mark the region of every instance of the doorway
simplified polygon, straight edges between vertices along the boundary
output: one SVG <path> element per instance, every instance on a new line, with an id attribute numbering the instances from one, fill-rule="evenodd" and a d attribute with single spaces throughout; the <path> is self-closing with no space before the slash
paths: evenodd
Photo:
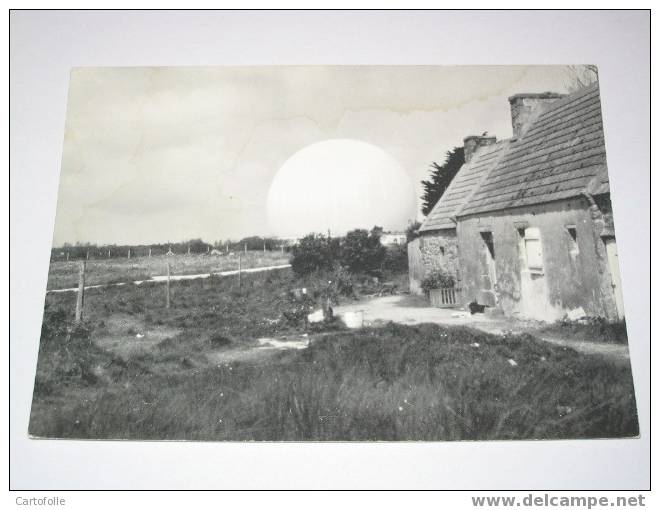
<path id="1" fill-rule="evenodd" d="M 545 264 L 543 252 L 543 243 L 540 229 L 536 227 L 518 228 L 520 269 L 520 277 L 521 311 L 524 316 L 540 320 L 549 321 L 556 319 L 556 312 L 553 308 L 548 298 Z"/>
<path id="2" fill-rule="evenodd" d="M 482 290 L 483 288 L 482 298 L 485 304 L 489 306 L 497 306 L 496 286 L 497 284 L 497 275 L 495 257 L 495 250 L 492 232 L 483 230 L 480 234 L 483 242 L 482 251 L 482 265 L 483 269 L 482 280 Z"/>

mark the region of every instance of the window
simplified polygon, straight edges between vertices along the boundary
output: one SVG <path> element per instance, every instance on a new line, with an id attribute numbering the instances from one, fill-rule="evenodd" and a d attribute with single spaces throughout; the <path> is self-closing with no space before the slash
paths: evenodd
<path id="1" fill-rule="evenodd" d="M 489 258 L 494 259 L 495 257 L 494 245 L 492 233 L 493 232 L 486 231 L 480 232 L 486 248 L 488 252 Z"/>
<path id="2" fill-rule="evenodd" d="M 535 227 L 527 227 L 523 228 L 517 228 L 519 239 L 519 249 L 521 269 L 530 271 L 538 274 L 543 273 L 543 258 L 542 243 L 539 229 Z"/>
<path id="3" fill-rule="evenodd" d="M 543 273 L 543 258 L 541 237 L 539 229 L 534 227 L 525 228 L 524 233 L 524 252 L 527 269 L 532 272 Z"/>
<path id="4" fill-rule="evenodd" d="M 483 255 L 485 275 L 489 283 L 483 288 L 490 289 L 494 289 L 497 282 L 497 278 L 495 262 L 495 252 L 492 232 L 487 231 L 480 232 L 484 244 L 483 247 Z"/>
<path id="5" fill-rule="evenodd" d="M 517 227 L 516 229 L 518 233 L 518 250 L 520 265 L 521 270 L 527 270 L 527 259 L 525 251 L 526 251 L 525 244 L 525 227 Z"/>
<path id="6" fill-rule="evenodd" d="M 570 225 L 565 227 L 568 235 L 568 239 L 569 253 L 573 260 L 579 253 L 579 249 L 577 237 L 577 230 L 574 225 Z"/>

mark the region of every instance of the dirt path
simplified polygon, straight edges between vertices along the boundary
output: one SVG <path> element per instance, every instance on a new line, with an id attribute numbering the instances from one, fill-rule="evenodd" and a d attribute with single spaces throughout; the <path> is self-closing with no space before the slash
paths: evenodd
<path id="1" fill-rule="evenodd" d="M 472 315 L 455 309 L 432 308 L 423 297 L 409 295 L 397 295 L 368 299 L 334 308 L 335 315 L 347 312 L 362 311 L 364 315 L 365 325 L 373 325 L 378 323 L 391 321 L 402 324 L 411 325 L 425 323 L 433 323 L 450 326 L 468 326 L 489 333 L 499 335 L 510 333 L 516 334 L 529 333 L 542 340 L 557 345 L 569 347 L 586 354 L 597 354 L 620 360 L 629 360 L 629 354 L 627 345 L 614 344 L 598 342 L 575 341 L 569 338 L 562 338 L 539 333 L 539 328 L 544 324 L 533 321 L 526 321 L 508 318 L 492 317 L 481 314 Z"/>
<path id="2" fill-rule="evenodd" d="M 105 328 L 94 340 L 95 344 L 102 348 L 122 357 L 130 357 L 140 353 L 147 353 L 153 350 L 164 340 L 175 337 L 183 331 L 179 328 L 152 325 L 148 328 L 142 319 L 128 314 L 117 314 L 105 320 Z M 264 337 L 248 343 L 232 346 L 224 349 L 212 350 L 203 354 L 211 365 L 220 365 L 235 362 L 262 362 L 278 351 L 294 349 L 305 349 L 309 344 L 310 339 L 308 334 L 303 333 L 276 337 Z"/>
<path id="3" fill-rule="evenodd" d="M 543 323 L 488 316 L 483 314 L 472 315 L 456 309 L 445 309 L 430 307 L 424 298 L 407 295 L 395 295 L 368 299 L 337 307 L 333 311 L 337 315 L 347 312 L 363 311 L 365 326 L 371 326 L 390 321 L 407 325 L 433 323 L 449 326 L 468 326 L 495 335 L 530 333 L 539 339 L 555 345 L 568 347 L 586 354 L 595 354 L 621 361 L 629 360 L 628 346 L 624 345 L 598 342 L 577 341 L 538 331 Z M 160 326 L 147 327 L 140 319 L 124 314 L 120 314 L 106 320 L 106 330 L 94 340 L 101 347 L 120 355 L 127 356 L 154 348 L 164 339 L 175 336 L 182 330 Z M 279 350 L 304 349 L 309 345 L 309 341 L 331 333 L 306 334 L 300 333 L 280 337 L 262 338 L 250 343 L 212 351 L 205 354 L 209 364 L 219 365 L 237 362 L 263 363 Z"/>
<path id="4" fill-rule="evenodd" d="M 579 341 L 554 337 L 530 331 L 535 337 L 552 344 L 562 346 L 569 347 L 581 352 L 589 354 L 597 354 L 620 360 L 629 360 L 629 354 L 628 346 L 619 344 L 597 342 L 593 341 Z"/>
<path id="5" fill-rule="evenodd" d="M 239 361 L 244 362 L 262 362 L 270 356 L 280 350 L 294 350 L 306 348 L 309 344 L 309 336 L 305 334 L 303 335 L 292 335 L 276 338 L 261 338 L 257 340 L 255 344 L 242 346 L 223 350 L 208 352 L 206 356 L 210 363 L 218 365 Z"/>
<path id="6" fill-rule="evenodd" d="M 345 305 L 334 307 L 334 314 L 340 314 L 346 312 L 360 311 L 364 313 L 365 324 L 370 325 L 380 322 L 392 321 L 397 323 L 411 325 L 425 323 L 433 323 L 445 325 L 464 326 L 471 326 L 486 332 L 496 334 L 503 334 L 512 331 L 512 325 L 510 321 L 504 319 L 491 317 L 481 314 L 473 315 L 455 309 L 432 308 L 424 298 L 410 295 L 395 295 L 368 299 Z"/>

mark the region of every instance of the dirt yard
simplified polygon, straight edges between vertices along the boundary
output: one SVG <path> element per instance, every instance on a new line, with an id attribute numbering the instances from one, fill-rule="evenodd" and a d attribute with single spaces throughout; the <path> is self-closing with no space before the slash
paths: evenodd
<path id="1" fill-rule="evenodd" d="M 540 339 L 558 346 L 566 346 L 587 354 L 600 354 L 614 359 L 629 360 L 628 345 L 605 343 L 594 337 L 591 341 L 577 341 L 568 337 L 563 337 L 557 333 L 546 333 L 541 331 L 546 324 L 541 322 L 500 317 L 493 317 L 483 314 L 473 314 L 457 309 L 431 307 L 424 297 L 404 294 L 367 299 L 335 308 L 335 314 L 341 314 L 346 312 L 363 311 L 366 325 L 375 325 L 391 321 L 399 324 L 410 325 L 429 323 L 451 326 L 468 326 L 487 333 L 499 335 L 529 333 Z"/>

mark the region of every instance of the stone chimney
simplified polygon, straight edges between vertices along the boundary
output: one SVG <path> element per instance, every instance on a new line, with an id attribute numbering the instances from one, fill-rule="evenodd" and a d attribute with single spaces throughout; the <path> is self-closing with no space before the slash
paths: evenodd
<path id="1" fill-rule="evenodd" d="M 523 93 L 514 95 L 509 98 L 513 132 L 513 137 L 517 138 L 522 135 L 530 119 L 538 110 L 539 106 L 550 103 L 565 96 L 564 95 L 550 92 L 542 93 Z"/>
<path id="2" fill-rule="evenodd" d="M 493 144 L 497 141 L 496 137 L 492 136 L 482 136 L 472 135 L 464 138 L 464 159 L 467 164 L 471 159 L 476 150 L 480 147 Z"/>

